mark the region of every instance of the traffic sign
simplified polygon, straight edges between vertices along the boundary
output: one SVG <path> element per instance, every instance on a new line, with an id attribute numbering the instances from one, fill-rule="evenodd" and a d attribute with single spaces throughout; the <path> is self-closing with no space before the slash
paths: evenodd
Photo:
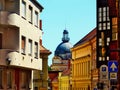
<path id="1" fill-rule="evenodd" d="M 115 72 L 110 72 L 110 80 L 113 79 L 117 79 L 117 73 Z"/>
<path id="2" fill-rule="evenodd" d="M 100 70 L 100 80 L 105 80 L 103 81 L 108 80 L 108 66 L 106 65 L 101 65 Z"/>
<path id="3" fill-rule="evenodd" d="M 111 72 L 118 72 L 118 62 L 116 61 L 109 61 L 108 64 L 108 71 Z"/>

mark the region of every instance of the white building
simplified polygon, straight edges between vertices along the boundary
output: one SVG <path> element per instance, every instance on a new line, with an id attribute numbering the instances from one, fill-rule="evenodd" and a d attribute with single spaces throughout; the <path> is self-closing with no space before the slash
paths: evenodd
<path id="1" fill-rule="evenodd" d="M 0 90 L 33 90 L 33 84 L 32 82 L 33 72 L 31 71 L 36 70 L 42 70 L 42 60 L 39 55 L 40 55 L 40 47 L 39 42 L 42 37 L 41 21 L 39 17 L 39 15 L 41 12 L 43 8 L 36 0 L 0 0 Z"/>

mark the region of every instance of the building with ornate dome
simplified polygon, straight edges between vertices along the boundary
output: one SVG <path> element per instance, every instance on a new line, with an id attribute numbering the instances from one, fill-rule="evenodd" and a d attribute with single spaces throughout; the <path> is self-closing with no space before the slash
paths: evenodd
<path id="1" fill-rule="evenodd" d="M 51 69 L 55 71 L 62 71 L 68 68 L 68 63 L 71 58 L 71 53 L 70 49 L 72 48 L 72 44 L 68 41 L 70 40 L 69 36 L 69 32 L 66 30 L 64 30 L 63 33 L 62 41 L 57 47 L 55 51 L 54 56 L 52 60 L 52 62 Z"/>

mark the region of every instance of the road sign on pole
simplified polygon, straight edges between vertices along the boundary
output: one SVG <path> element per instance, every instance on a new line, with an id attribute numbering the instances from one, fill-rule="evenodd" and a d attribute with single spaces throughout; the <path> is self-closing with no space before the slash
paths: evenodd
<path id="1" fill-rule="evenodd" d="M 113 79 L 115 79 L 116 81 L 117 77 L 117 73 L 115 72 L 111 72 L 109 73 L 110 75 L 110 80 Z"/>
<path id="2" fill-rule="evenodd" d="M 111 72 L 118 72 L 118 62 L 116 61 L 109 61 L 108 64 L 108 71 Z"/>
<path id="3" fill-rule="evenodd" d="M 103 81 L 108 80 L 108 66 L 106 65 L 101 65 L 100 70 L 100 80 L 102 80 Z"/>

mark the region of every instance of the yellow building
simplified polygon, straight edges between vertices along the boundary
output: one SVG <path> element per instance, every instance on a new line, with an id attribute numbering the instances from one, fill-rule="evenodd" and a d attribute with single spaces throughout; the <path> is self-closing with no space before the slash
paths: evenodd
<path id="1" fill-rule="evenodd" d="M 93 78 L 92 76 L 94 76 L 91 74 L 95 73 L 94 69 L 96 69 L 96 63 L 95 65 L 96 61 L 96 29 L 93 30 L 89 33 L 77 43 L 74 46 L 71 50 L 72 52 L 72 63 L 71 61 L 72 67 L 72 90 L 93 90 L 93 88 L 94 88 L 96 84 L 92 82 Z M 97 84 L 97 80 L 96 78 L 96 82 Z"/>
<path id="2" fill-rule="evenodd" d="M 59 72 L 59 78 L 58 76 L 59 84 L 59 90 L 70 90 L 70 71 L 71 73 L 69 66 L 68 69 L 63 71 L 64 72 Z"/>

